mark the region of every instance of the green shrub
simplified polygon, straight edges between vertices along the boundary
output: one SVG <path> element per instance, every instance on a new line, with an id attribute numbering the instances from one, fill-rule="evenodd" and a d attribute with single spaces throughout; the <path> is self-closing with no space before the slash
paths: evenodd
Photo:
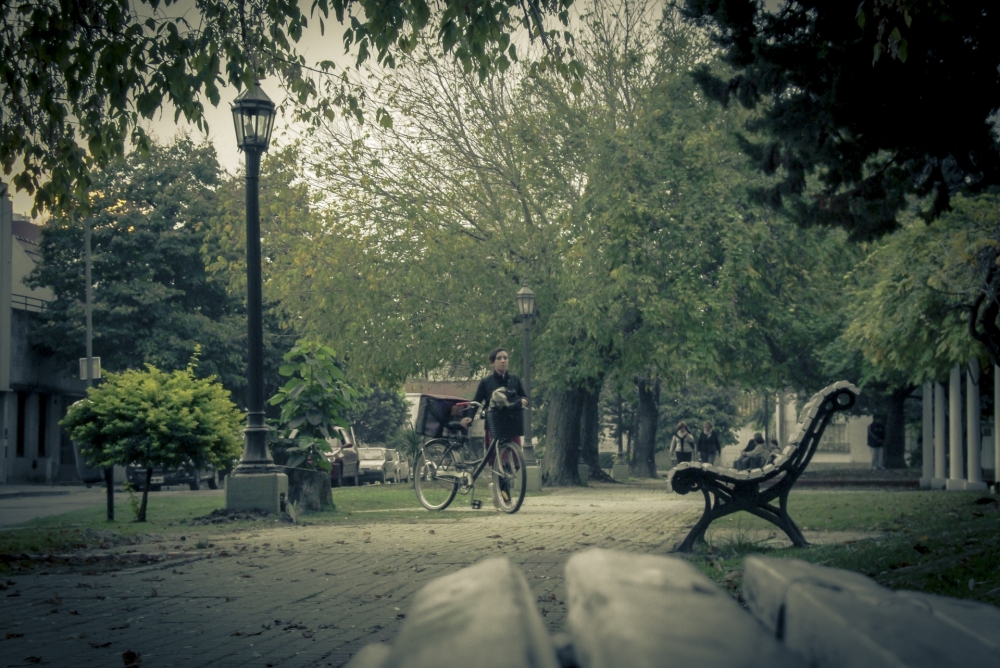
<path id="1" fill-rule="evenodd" d="M 616 458 L 616 454 L 611 452 L 599 452 L 599 462 L 600 468 L 605 469 L 609 469 L 613 467 Z"/>
<path id="2" fill-rule="evenodd" d="M 241 453 L 240 429 L 243 417 L 229 397 L 229 393 L 212 377 L 201 379 L 194 377 L 196 358 L 185 369 L 168 373 L 148 364 L 145 370 L 130 370 L 120 373 L 109 373 L 101 386 L 88 389 L 88 397 L 73 404 L 60 424 L 81 447 L 91 466 L 104 469 L 115 465 L 144 467 L 148 473 L 136 519 L 145 522 L 150 477 L 154 468 L 205 467 L 209 465 L 222 468 Z"/>

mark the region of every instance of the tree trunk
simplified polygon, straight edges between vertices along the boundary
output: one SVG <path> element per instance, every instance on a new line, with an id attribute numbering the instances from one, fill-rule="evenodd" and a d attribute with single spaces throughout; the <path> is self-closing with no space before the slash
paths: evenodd
<path id="1" fill-rule="evenodd" d="M 146 468 L 146 479 L 143 491 L 142 498 L 138 514 L 136 518 L 137 522 L 146 522 L 146 513 L 148 496 L 153 475 L 153 468 Z"/>
<path id="2" fill-rule="evenodd" d="M 886 396 L 886 424 L 884 446 L 884 466 L 888 469 L 906 468 L 905 453 L 905 431 L 904 408 L 905 402 L 912 392 L 913 387 L 906 387 L 894 391 Z"/>
<path id="3" fill-rule="evenodd" d="M 623 431 L 624 427 L 623 412 L 623 403 L 620 390 L 616 395 L 617 409 L 617 422 L 616 429 L 617 451 L 617 462 L 623 462 Z"/>
<path id="4" fill-rule="evenodd" d="M 633 454 L 630 464 L 630 475 L 634 477 L 656 478 L 655 451 L 656 432 L 658 420 L 658 410 L 660 386 L 658 379 L 645 378 L 638 381 L 637 432 Z"/>
<path id="5" fill-rule="evenodd" d="M 543 474 L 546 485 L 553 486 L 580 485 L 578 470 L 582 393 L 578 386 L 551 394 L 548 415 L 545 452 L 543 460 Z"/>
<path id="6" fill-rule="evenodd" d="M 598 381 L 595 390 L 581 390 L 581 447 L 582 459 L 589 469 L 588 480 L 603 481 L 614 481 L 611 477 L 603 471 L 600 465 L 599 449 L 600 431 L 600 416 L 599 403 L 601 386 Z"/>

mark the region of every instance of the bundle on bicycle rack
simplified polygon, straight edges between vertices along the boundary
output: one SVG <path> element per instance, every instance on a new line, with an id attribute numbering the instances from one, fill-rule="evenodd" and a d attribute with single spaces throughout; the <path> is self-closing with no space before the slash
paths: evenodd
<path id="1" fill-rule="evenodd" d="M 456 397 L 438 395 L 422 394 L 419 401 L 416 425 L 417 434 L 434 438 L 441 437 L 449 422 L 455 420 L 454 410 L 459 404 L 468 403 L 468 400 Z"/>

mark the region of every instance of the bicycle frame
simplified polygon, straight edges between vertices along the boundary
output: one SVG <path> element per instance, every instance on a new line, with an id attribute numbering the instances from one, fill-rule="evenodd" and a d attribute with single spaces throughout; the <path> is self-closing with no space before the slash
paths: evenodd
<path id="1" fill-rule="evenodd" d="M 485 469 L 492 452 L 494 463 L 499 453 L 499 445 L 505 439 L 492 439 L 490 445 L 486 450 L 483 457 L 474 468 L 471 474 L 471 484 L 475 484 L 479 477 Z M 468 436 L 464 435 L 459 438 L 457 443 L 453 437 L 443 437 L 436 439 L 428 439 L 425 443 L 434 440 L 446 440 L 449 444 L 447 452 L 451 452 L 457 449 L 463 449 L 468 441 Z M 465 477 L 458 475 L 451 476 L 447 474 L 439 475 L 435 469 L 434 477 L 444 480 L 451 480 L 460 485 L 465 484 Z M 461 464 L 455 463 L 456 470 L 464 472 L 466 464 Z M 424 444 L 421 444 L 421 449 L 426 460 L 426 452 L 423 451 Z"/>

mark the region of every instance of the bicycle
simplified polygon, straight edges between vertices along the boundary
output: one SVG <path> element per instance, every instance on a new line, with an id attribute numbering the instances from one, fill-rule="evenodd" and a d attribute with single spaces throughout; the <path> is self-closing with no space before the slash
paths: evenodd
<path id="1" fill-rule="evenodd" d="M 451 421 L 446 426 L 448 435 L 430 439 L 424 442 L 414 468 L 414 484 L 419 502 L 427 509 L 433 511 L 445 510 L 458 494 L 473 493 L 470 503 L 474 509 L 481 508 L 481 501 L 475 499 L 474 485 L 487 466 L 491 471 L 494 502 L 501 511 L 510 514 L 517 512 L 523 503 L 526 489 L 526 470 L 522 448 L 515 442 L 506 438 L 494 438 L 481 459 L 476 459 L 469 449 L 469 436 L 459 421 Z M 478 412 L 482 405 L 470 401 L 468 407 Z M 486 417 L 492 426 L 491 411 L 486 411 Z M 498 432 L 491 428 L 493 435 Z"/>

